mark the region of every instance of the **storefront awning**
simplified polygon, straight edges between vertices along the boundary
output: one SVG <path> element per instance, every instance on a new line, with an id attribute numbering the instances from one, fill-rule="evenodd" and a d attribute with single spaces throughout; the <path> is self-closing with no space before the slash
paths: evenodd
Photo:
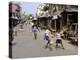
<path id="1" fill-rule="evenodd" d="M 11 19 L 19 20 L 19 18 L 17 17 L 12 16 Z"/>
<path id="2" fill-rule="evenodd" d="M 66 9 L 67 12 L 78 12 L 78 10 L 76 9 Z"/>

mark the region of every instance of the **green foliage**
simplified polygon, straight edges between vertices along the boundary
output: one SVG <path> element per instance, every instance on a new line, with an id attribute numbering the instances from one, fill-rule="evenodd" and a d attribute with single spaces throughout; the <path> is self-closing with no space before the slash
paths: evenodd
<path id="1" fill-rule="evenodd" d="M 34 18 L 33 14 L 26 14 L 25 12 L 23 13 L 22 14 L 22 18 L 25 20 L 30 20 L 34 19 Z"/>
<path id="2" fill-rule="evenodd" d="M 29 14 L 27 17 L 28 20 L 31 20 L 35 17 L 31 14 Z"/>

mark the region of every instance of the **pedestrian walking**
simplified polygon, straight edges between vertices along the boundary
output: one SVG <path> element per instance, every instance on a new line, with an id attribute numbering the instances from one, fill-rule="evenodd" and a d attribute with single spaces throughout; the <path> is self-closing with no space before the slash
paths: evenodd
<path id="1" fill-rule="evenodd" d="M 22 20 L 20 23 L 20 29 L 19 30 L 23 31 L 23 27 L 24 23 Z"/>
<path id="2" fill-rule="evenodd" d="M 56 42 L 56 48 L 60 47 L 59 46 L 60 43 L 61 46 L 63 50 L 64 48 L 61 36 L 60 32 L 58 31 L 56 34 L 56 39 L 57 37 Z"/>
<path id="3" fill-rule="evenodd" d="M 32 30 L 34 37 L 35 41 L 37 38 L 37 33 L 39 30 L 37 24 L 33 24 L 35 25 L 32 25 Z"/>
<path id="4" fill-rule="evenodd" d="M 28 22 L 26 21 L 25 23 L 27 27 Z"/>

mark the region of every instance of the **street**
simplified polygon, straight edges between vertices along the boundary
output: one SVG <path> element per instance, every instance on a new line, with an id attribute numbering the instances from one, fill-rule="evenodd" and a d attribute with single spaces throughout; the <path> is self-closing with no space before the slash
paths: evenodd
<path id="1" fill-rule="evenodd" d="M 37 57 L 41 57 L 56 56 L 70 55 L 74 55 L 78 54 L 78 47 L 71 44 L 70 44 L 68 40 L 63 40 L 64 47 L 65 49 L 58 48 L 56 51 L 55 44 L 55 40 L 56 42 L 55 38 L 51 38 L 53 39 L 53 49 L 51 52 L 49 49 L 45 48 L 46 40 L 45 42 L 43 35 L 44 37 L 44 30 L 42 30 L 39 32 L 38 33 L 38 38 L 36 41 L 33 37 L 33 33 L 31 31 L 31 26 L 29 23 L 28 25 L 24 24 L 23 30 L 18 32 L 18 33 L 17 37 L 16 35 L 14 40 L 13 43 L 15 43 L 12 47 L 12 57 L 15 58 L 28 58 Z"/>

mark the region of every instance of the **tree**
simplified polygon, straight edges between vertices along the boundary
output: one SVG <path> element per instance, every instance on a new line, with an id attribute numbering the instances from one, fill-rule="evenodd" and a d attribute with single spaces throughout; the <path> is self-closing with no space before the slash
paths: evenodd
<path id="1" fill-rule="evenodd" d="M 27 20 L 31 20 L 35 18 L 34 17 L 32 14 L 29 14 L 27 18 L 29 19 Z"/>

